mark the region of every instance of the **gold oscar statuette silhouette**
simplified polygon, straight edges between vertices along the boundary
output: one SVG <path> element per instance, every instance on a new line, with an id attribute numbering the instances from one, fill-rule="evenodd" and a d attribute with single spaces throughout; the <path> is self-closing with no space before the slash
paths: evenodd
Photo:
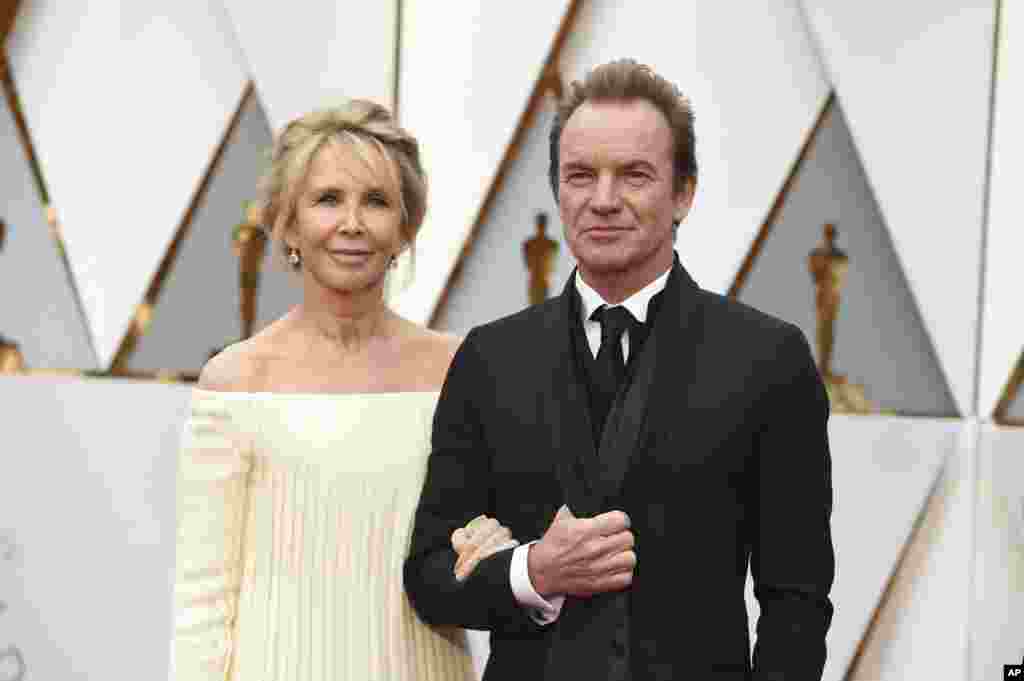
<path id="1" fill-rule="evenodd" d="M 849 266 L 849 257 L 835 243 L 837 231 L 833 224 L 826 224 L 824 228 L 824 242 L 812 251 L 808 258 L 808 265 L 816 290 L 815 300 L 817 321 L 816 338 L 819 371 L 825 384 L 833 411 L 837 413 L 877 413 L 876 409 L 866 397 L 863 386 L 848 381 L 845 376 L 835 373 L 832 368 L 836 324 L 841 298 L 841 292 Z"/>
<path id="2" fill-rule="evenodd" d="M 548 298 L 550 276 L 553 270 L 555 258 L 559 247 L 558 243 L 546 235 L 547 219 L 547 213 L 539 213 L 536 217 L 536 233 L 523 243 L 523 252 L 529 274 L 528 294 L 530 305 L 541 303 Z"/>
<path id="3" fill-rule="evenodd" d="M 239 310 L 241 333 L 239 340 L 245 340 L 253 334 L 257 309 L 257 299 L 267 239 L 266 233 L 260 223 L 259 211 L 255 202 L 249 201 L 243 205 L 244 220 L 234 227 L 232 234 L 233 250 L 238 260 Z M 225 348 L 221 347 L 213 350 L 210 356 L 214 356 Z"/>
<path id="4" fill-rule="evenodd" d="M 22 355 L 17 344 L 0 334 L 0 373 L 16 373 L 22 371 L 25 367 Z M 2 252 L 5 244 L 6 232 L 6 226 L 3 220 L 0 220 L 0 252 Z"/>
<path id="5" fill-rule="evenodd" d="M 255 202 L 247 202 L 245 206 L 246 221 L 236 226 L 233 236 L 233 243 L 239 266 L 240 317 L 242 334 L 242 339 L 248 338 L 253 334 L 256 315 L 257 297 L 267 239 L 266 233 L 260 225 L 260 216 Z"/>

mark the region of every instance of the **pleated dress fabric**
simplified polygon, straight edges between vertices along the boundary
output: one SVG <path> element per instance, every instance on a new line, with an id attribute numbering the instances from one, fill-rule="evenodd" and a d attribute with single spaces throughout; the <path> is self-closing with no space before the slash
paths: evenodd
<path id="1" fill-rule="evenodd" d="M 464 631 L 429 627 L 418 621 L 402 588 L 402 563 L 408 549 L 412 522 L 425 470 L 437 392 L 346 394 L 227 393 L 195 390 L 184 434 L 178 481 L 178 522 L 172 679 L 179 681 L 304 681 L 371 680 L 463 681 L 474 678 Z"/>

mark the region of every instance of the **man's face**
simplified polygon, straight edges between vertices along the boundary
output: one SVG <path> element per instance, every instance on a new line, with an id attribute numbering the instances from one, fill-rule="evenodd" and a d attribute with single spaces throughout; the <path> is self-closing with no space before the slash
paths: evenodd
<path id="1" fill-rule="evenodd" d="M 569 118 L 561 134 L 559 164 L 559 207 L 566 240 L 584 275 L 599 279 L 614 274 L 627 274 L 629 279 L 652 280 L 670 266 L 673 258 L 673 220 L 682 220 L 688 212 L 693 193 L 691 185 L 679 193 L 674 191 L 673 144 L 672 132 L 663 114 L 650 102 L 640 99 L 621 101 L 585 101 Z"/>

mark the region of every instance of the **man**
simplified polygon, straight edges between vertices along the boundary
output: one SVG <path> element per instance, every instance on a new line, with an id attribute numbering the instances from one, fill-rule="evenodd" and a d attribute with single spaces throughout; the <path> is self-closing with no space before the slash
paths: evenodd
<path id="1" fill-rule="evenodd" d="M 432 451 L 405 571 L 406 592 L 425 622 L 491 630 L 491 654 L 484 679 L 819 679 L 824 664 L 834 560 L 830 531 L 831 493 L 827 398 L 806 342 L 798 328 L 696 287 L 674 252 L 675 234 L 693 199 L 697 176 L 692 111 L 677 89 L 645 66 L 623 59 L 598 67 L 572 89 L 551 130 L 551 177 L 568 245 L 579 265 L 560 296 L 469 332 L 452 363 L 435 414 Z M 524 545 L 486 557 L 465 580 L 453 578 L 452 532 L 482 510 L 508 527 Z M 743 588 L 749 563 L 761 609 L 752 664 Z"/>

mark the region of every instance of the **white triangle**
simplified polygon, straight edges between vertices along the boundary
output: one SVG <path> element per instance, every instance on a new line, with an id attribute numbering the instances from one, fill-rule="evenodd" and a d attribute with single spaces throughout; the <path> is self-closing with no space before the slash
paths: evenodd
<path id="1" fill-rule="evenodd" d="M 972 413 L 984 187 L 994 16 L 994 1 L 934 0 L 928 3 L 848 2 L 841 0 L 804 0 L 810 25 L 816 35 L 872 187 L 960 412 Z"/>
<path id="2" fill-rule="evenodd" d="M 743 21 L 737 21 L 737 9 L 732 4 L 687 0 L 653 12 L 649 5 L 625 2 L 585 3 L 562 60 L 566 79 L 579 79 L 591 67 L 626 55 L 648 64 L 676 85 L 691 99 L 695 113 L 699 182 L 694 207 L 679 231 L 677 247 L 683 263 L 701 286 L 725 293 L 785 180 L 828 95 L 829 87 L 796 0 L 772 0 L 743 8 Z"/>
<path id="3" fill-rule="evenodd" d="M 391 109 L 394 105 L 396 37 L 398 0 L 380 0 L 358 3 L 329 0 L 307 0 L 287 4 L 252 2 L 245 0 L 224 0 L 240 45 L 248 62 L 249 70 L 274 132 L 301 114 L 338 102 L 341 98 L 360 98 L 373 100 Z"/>
<path id="4" fill-rule="evenodd" d="M 1006 2 L 1001 6 L 995 94 L 987 239 L 978 414 L 984 418 L 992 415 L 1024 346 L 1024 320 L 1021 313 L 1021 260 L 1024 255 L 1024 231 L 1021 220 L 1024 209 L 1024 197 L 1020 190 L 1024 169 L 1024 131 L 1019 123 L 1024 119 L 1024 43 L 1014 45 L 1010 37 L 1018 30 L 1017 39 L 1024 41 L 1024 10 L 1020 3 Z"/>
<path id="5" fill-rule="evenodd" d="M 406 0 L 403 5 L 399 91 L 401 124 L 419 138 L 430 183 L 428 215 L 416 244 L 415 276 L 411 284 L 396 294 L 393 303 L 398 312 L 420 323 L 428 322 L 480 209 L 483 200 L 541 71 L 569 2 L 565 0 L 524 3 L 486 2 L 442 10 L 434 0 Z M 532 215 L 530 206 L 524 206 L 525 215 Z"/>
<path id="6" fill-rule="evenodd" d="M 154 15 L 149 4 L 89 2 L 72 4 L 47 0 L 24 4 L 7 43 L 12 69 L 38 157 L 63 229 L 69 260 L 82 298 L 100 366 L 108 366 L 180 222 L 239 101 L 247 78 L 226 17 L 214 6 L 173 2 Z"/>

